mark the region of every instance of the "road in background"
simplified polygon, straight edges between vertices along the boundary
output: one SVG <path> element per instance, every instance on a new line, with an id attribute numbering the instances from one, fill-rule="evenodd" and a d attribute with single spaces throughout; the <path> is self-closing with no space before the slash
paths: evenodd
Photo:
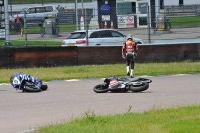
<path id="1" fill-rule="evenodd" d="M 103 82 L 103 80 L 94 79 L 94 80 L 71 81 L 72 82 L 64 81 L 54 81 L 47 83 L 49 87 L 47 91 L 42 92 L 38 93 L 22 93 L 21 91 L 17 91 L 13 89 L 11 85 L 0 85 L 0 133 L 17 133 L 26 131 L 51 124 L 59 123 L 67 121 L 83 116 L 85 112 L 89 111 L 93 111 L 97 115 L 105 115 L 123 113 L 127 112 L 131 108 L 131 112 L 141 112 L 146 111 L 152 109 L 161 108 L 182 106 L 187 105 L 200 104 L 200 99 L 199 95 L 200 91 L 199 87 L 200 79 L 200 74 L 195 74 L 191 75 L 183 75 L 165 76 L 147 77 L 153 80 L 153 81 L 150 85 L 149 89 L 141 93 L 96 93 L 92 90 L 94 86 Z"/>
<path id="2" fill-rule="evenodd" d="M 199 43 L 200 41 L 200 34 L 199 36 L 200 27 L 196 27 L 192 28 L 182 28 L 172 29 L 171 32 L 167 33 L 157 32 L 151 31 L 151 39 L 152 43 L 159 44 L 176 43 L 174 44 L 181 43 Z M 115 29 L 125 34 L 131 34 L 135 37 L 137 38 L 141 38 L 147 45 L 148 43 L 148 34 L 147 36 L 148 29 L 144 28 L 137 28 L 135 29 Z M 62 43 L 62 41 L 71 33 L 69 32 L 61 32 L 59 37 L 48 38 L 44 38 L 39 34 L 27 34 L 27 39 L 31 41 L 32 40 L 40 40 L 57 41 Z M 10 40 L 19 40 L 21 35 L 10 35 Z M 184 37 L 187 36 L 187 38 Z"/>

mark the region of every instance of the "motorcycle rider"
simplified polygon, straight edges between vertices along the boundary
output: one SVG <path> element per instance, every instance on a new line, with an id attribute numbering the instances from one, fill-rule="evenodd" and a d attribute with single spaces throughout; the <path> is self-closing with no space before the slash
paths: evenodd
<path id="1" fill-rule="evenodd" d="M 126 58 L 126 71 L 128 76 L 131 76 L 132 79 L 134 76 L 134 66 L 135 56 L 137 56 L 137 52 L 138 48 L 137 43 L 133 41 L 133 38 L 131 34 L 129 34 L 128 33 L 127 38 L 126 42 L 123 44 L 122 51 L 122 56 L 125 60 Z M 131 69 L 130 67 L 131 64 Z"/>

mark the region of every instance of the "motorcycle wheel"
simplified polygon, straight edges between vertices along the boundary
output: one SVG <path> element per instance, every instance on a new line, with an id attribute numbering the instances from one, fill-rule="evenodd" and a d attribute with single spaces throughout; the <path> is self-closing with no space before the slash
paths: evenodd
<path id="1" fill-rule="evenodd" d="M 104 85 L 100 84 L 98 85 L 97 85 L 93 88 L 94 92 L 99 93 L 104 93 L 108 92 L 108 91 L 107 87 L 106 89 Z"/>
<path id="2" fill-rule="evenodd" d="M 146 82 L 141 83 L 143 84 L 136 85 L 132 85 L 130 86 L 130 90 L 133 92 L 139 92 L 147 90 L 149 88 L 149 84 Z"/>
<path id="3" fill-rule="evenodd" d="M 23 88 L 23 92 L 39 92 L 42 90 L 33 84 L 33 83 L 28 82 L 26 83 L 25 83 Z"/>
<path id="4" fill-rule="evenodd" d="M 48 86 L 46 84 L 42 83 L 41 90 L 43 90 L 43 91 L 47 90 Z"/>

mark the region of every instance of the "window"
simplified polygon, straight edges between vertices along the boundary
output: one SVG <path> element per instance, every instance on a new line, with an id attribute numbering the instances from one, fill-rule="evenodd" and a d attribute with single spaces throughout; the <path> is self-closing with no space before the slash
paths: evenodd
<path id="1" fill-rule="evenodd" d="M 100 38 L 105 38 L 112 37 L 111 32 L 112 31 L 101 31 L 99 32 Z"/>
<path id="2" fill-rule="evenodd" d="M 134 2 L 132 2 L 132 12 L 135 13 L 136 13 L 136 3 Z"/>
<path id="3" fill-rule="evenodd" d="M 147 17 L 139 17 L 139 24 L 140 26 L 145 25 L 147 25 Z"/>
<path id="4" fill-rule="evenodd" d="M 35 13 L 35 8 L 31 8 L 26 12 L 29 13 Z"/>
<path id="5" fill-rule="evenodd" d="M 41 13 L 45 12 L 45 8 L 43 7 L 40 7 L 36 8 L 36 10 L 37 13 Z"/>
<path id="6" fill-rule="evenodd" d="M 111 33 L 112 37 L 123 37 L 123 35 L 122 34 L 115 31 L 112 31 Z"/>
<path id="7" fill-rule="evenodd" d="M 164 9 L 164 0 L 160 0 L 160 9 Z"/>
<path id="8" fill-rule="evenodd" d="M 4 6 L 4 1 L 2 0 L 0 0 L 0 6 Z"/>
<path id="9" fill-rule="evenodd" d="M 135 14 L 136 12 L 136 3 L 134 2 L 124 2 L 122 3 L 117 3 L 117 9 L 118 15 L 131 14 Z"/>
<path id="10" fill-rule="evenodd" d="M 99 33 L 97 32 L 93 32 L 90 36 L 90 38 L 99 38 Z"/>
<path id="11" fill-rule="evenodd" d="M 66 39 L 82 39 L 86 37 L 86 33 L 84 32 L 80 32 L 76 33 L 71 33 L 71 35 Z"/>
<path id="12" fill-rule="evenodd" d="M 45 7 L 46 12 L 52 12 L 53 11 L 53 7 L 51 6 L 47 6 L 49 7 Z"/>
<path id="13" fill-rule="evenodd" d="M 183 0 L 179 0 L 179 5 L 182 6 L 183 4 Z"/>
<path id="14" fill-rule="evenodd" d="M 143 2 L 145 3 L 138 3 L 139 9 L 138 8 L 139 12 L 139 13 L 143 14 L 147 14 L 147 12 L 148 2 Z"/>

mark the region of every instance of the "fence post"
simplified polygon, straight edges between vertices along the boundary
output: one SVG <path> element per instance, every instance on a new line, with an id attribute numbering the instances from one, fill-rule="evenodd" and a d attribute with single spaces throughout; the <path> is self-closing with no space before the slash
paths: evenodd
<path id="1" fill-rule="evenodd" d="M 87 12 L 85 8 L 85 14 L 86 26 L 86 39 L 87 47 L 89 44 L 88 33 L 89 25 L 88 21 Z"/>
<path id="2" fill-rule="evenodd" d="M 148 32 L 148 42 L 151 43 L 151 39 L 150 30 L 150 14 L 149 9 L 150 9 L 148 5 L 147 8 L 147 18 Z"/>
<path id="3" fill-rule="evenodd" d="M 26 12 L 24 10 L 24 29 L 25 41 L 25 46 L 29 45 L 28 44 L 27 39 L 27 31 L 26 18 Z"/>

